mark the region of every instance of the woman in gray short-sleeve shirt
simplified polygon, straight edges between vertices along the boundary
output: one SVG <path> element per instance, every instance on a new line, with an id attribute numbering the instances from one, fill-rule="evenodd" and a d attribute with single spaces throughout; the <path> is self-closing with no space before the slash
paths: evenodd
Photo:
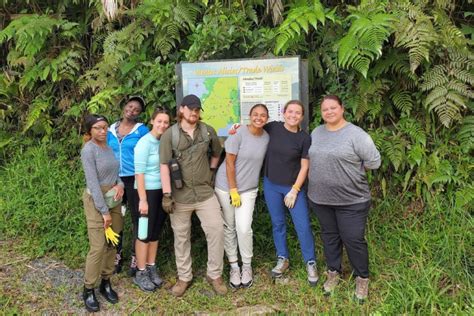
<path id="1" fill-rule="evenodd" d="M 310 163 L 308 193 L 310 204 L 317 216 L 321 227 L 321 234 L 328 270 L 328 278 L 324 284 L 324 289 L 328 294 L 332 292 L 338 283 L 341 271 L 342 245 L 345 247 L 356 278 L 356 289 L 355 296 L 360 300 L 366 299 L 368 292 L 368 255 L 367 244 L 364 234 L 371 199 L 365 169 L 377 169 L 380 165 L 380 155 L 369 135 L 360 128 L 346 121 L 343 116 L 344 108 L 340 99 L 336 96 L 326 96 L 321 105 L 321 113 L 325 124 L 318 127 L 311 134 L 312 142 L 309 152 Z"/>
<path id="2" fill-rule="evenodd" d="M 258 187 L 260 173 L 269 140 L 269 136 L 263 128 L 268 119 L 268 110 L 264 104 L 255 104 L 250 111 L 250 124 L 239 128 L 236 134 L 229 136 L 225 143 L 226 159 L 221 165 L 216 176 L 215 191 L 222 208 L 224 223 L 224 248 L 230 264 L 230 286 L 234 288 L 251 286 L 253 282 L 251 263 L 253 252 L 253 238 L 252 225 L 253 213 Z M 242 274 L 238 264 L 238 249 L 242 259 Z"/>

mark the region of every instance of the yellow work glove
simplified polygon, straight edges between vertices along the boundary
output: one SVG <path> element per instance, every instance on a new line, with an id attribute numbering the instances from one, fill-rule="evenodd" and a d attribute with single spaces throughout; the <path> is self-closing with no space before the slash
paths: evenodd
<path id="1" fill-rule="evenodd" d="M 106 239 L 107 242 L 112 244 L 113 246 L 117 246 L 117 245 L 119 241 L 118 236 L 119 238 L 119 234 L 118 234 L 112 230 L 113 229 L 109 226 L 105 231 L 105 235 Z"/>
<path id="2" fill-rule="evenodd" d="M 234 189 L 230 189 L 229 193 L 230 195 L 230 204 L 235 207 L 240 207 L 241 205 L 241 198 L 236 188 L 232 188 Z"/>
<path id="3" fill-rule="evenodd" d="M 292 209 L 294 206 L 297 198 L 298 192 L 298 190 L 293 187 L 292 188 L 286 195 L 284 199 L 284 202 L 287 208 Z"/>

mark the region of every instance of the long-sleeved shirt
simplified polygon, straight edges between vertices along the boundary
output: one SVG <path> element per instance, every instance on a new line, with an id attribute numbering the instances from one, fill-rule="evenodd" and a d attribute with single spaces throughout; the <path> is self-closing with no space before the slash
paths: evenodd
<path id="1" fill-rule="evenodd" d="M 119 163 L 116 159 L 112 150 L 110 147 L 103 148 L 96 144 L 92 141 L 88 141 L 81 150 L 81 159 L 85 175 L 86 183 L 88 189 L 93 199 L 95 207 L 101 214 L 106 214 L 110 211 L 106 204 L 101 188 L 104 185 L 112 185 L 119 184 L 123 186 L 123 184 L 119 176 Z"/>
<path id="2" fill-rule="evenodd" d="M 318 204 L 343 206 L 365 202 L 371 199 L 370 191 L 367 180 L 365 169 L 377 169 L 381 163 L 381 158 L 379 153 L 371 138 L 364 130 L 348 122 L 344 127 L 336 131 L 330 131 L 326 129 L 325 124 L 318 127 L 311 133 L 312 141 L 309 151 L 310 165 L 309 175 L 308 196 L 310 200 Z"/>

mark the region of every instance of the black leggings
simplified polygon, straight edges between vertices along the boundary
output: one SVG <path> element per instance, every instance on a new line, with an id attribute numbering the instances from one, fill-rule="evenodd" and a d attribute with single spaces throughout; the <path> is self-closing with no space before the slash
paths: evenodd
<path id="1" fill-rule="evenodd" d="M 368 254 L 367 243 L 365 239 L 365 228 L 371 201 L 343 206 L 334 206 L 317 204 L 309 200 L 311 207 L 317 215 L 321 229 L 321 236 L 323 243 L 324 252 L 329 270 L 341 272 L 342 248 L 345 247 L 355 276 L 359 276 L 365 278 L 369 277 Z"/>
<path id="2" fill-rule="evenodd" d="M 163 196 L 162 189 L 158 189 L 156 190 L 146 190 L 147 199 L 148 207 L 148 235 L 147 239 L 141 241 L 146 243 L 151 242 L 157 241 L 162 230 L 165 221 L 168 215 L 163 211 L 162 206 L 162 200 Z M 135 190 L 136 196 L 136 201 L 139 202 L 138 192 L 139 191 Z M 137 211 L 138 209 L 138 202 L 137 204 Z M 135 238 L 138 237 L 136 233 Z"/>
<path id="3" fill-rule="evenodd" d="M 122 204 L 126 204 L 130 212 L 132 225 L 132 236 L 131 255 L 134 256 L 135 254 L 135 237 L 132 237 L 137 235 L 138 219 L 139 213 L 138 215 L 137 206 L 138 202 L 135 201 L 136 197 L 136 193 L 134 187 L 135 176 L 125 176 L 120 178 L 124 184 L 124 194 Z M 123 236 L 125 227 L 120 233 L 119 242 L 117 246 L 117 253 L 121 261 L 123 260 L 122 251 L 123 253 Z M 121 262 L 117 263 L 121 266 Z"/>

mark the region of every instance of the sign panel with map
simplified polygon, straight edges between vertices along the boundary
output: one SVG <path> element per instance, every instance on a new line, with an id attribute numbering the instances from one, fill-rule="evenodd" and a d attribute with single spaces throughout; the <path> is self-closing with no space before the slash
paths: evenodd
<path id="1" fill-rule="evenodd" d="M 284 104 L 291 99 L 301 99 L 300 78 L 300 57 L 289 57 L 287 58 L 257 59 L 235 60 L 216 61 L 193 63 L 182 63 L 177 66 L 177 73 L 180 80 L 177 87 L 177 100 L 179 105 L 183 95 L 194 94 L 201 99 L 203 110 L 201 114 L 203 121 L 214 127 L 219 136 L 228 136 L 228 129 L 235 123 L 247 124 L 249 119 L 248 115 L 251 107 L 257 103 L 265 103 L 269 110 L 270 120 L 283 120 L 282 113 Z"/>

